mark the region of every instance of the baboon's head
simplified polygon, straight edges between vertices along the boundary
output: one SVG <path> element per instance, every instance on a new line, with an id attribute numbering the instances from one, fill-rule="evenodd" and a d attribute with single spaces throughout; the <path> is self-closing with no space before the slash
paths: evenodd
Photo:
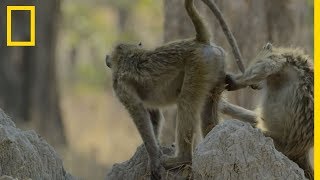
<path id="1" fill-rule="evenodd" d="M 106 65 L 110 68 L 111 68 L 116 64 L 119 62 L 124 60 L 130 58 L 136 53 L 142 50 L 142 44 L 140 43 L 138 44 L 119 44 L 116 46 L 111 54 L 112 55 L 108 55 L 107 53 L 106 57 L 105 62 L 106 60 Z"/>

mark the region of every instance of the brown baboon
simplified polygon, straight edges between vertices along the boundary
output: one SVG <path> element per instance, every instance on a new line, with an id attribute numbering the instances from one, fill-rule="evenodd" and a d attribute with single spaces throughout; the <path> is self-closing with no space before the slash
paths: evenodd
<path id="1" fill-rule="evenodd" d="M 161 162 L 167 168 L 191 162 L 192 154 L 192 146 L 195 134 L 200 131 L 200 114 L 203 106 L 206 107 L 205 111 L 212 111 L 203 118 L 202 127 L 203 135 L 208 132 L 205 128 L 217 121 L 216 112 L 221 93 L 224 89 L 225 81 L 224 60 L 225 54 L 223 49 L 216 45 L 210 42 L 210 34 L 194 6 L 193 0 L 185 0 L 185 7 L 196 31 L 196 38 L 181 40 L 169 43 L 153 50 L 144 50 L 141 45 L 123 44 L 117 45 L 111 55 L 106 57 L 106 64 L 112 70 L 113 88 L 116 95 L 128 111 L 132 118 L 143 140 L 148 153 L 152 179 L 160 179 Z M 161 115 L 159 108 L 173 104 L 177 104 L 178 113 L 177 117 L 176 136 L 176 152 L 174 156 L 163 155 L 156 140 L 158 133 L 158 126 Z M 240 69 L 243 71 L 243 68 L 239 51 L 235 41 L 220 13 L 213 2 L 207 0 L 203 0 L 210 8 L 218 18 L 228 39 L 234 49 L 236 59 Z"/>
<path id="2" fill-rule="evenodd" d="M 277 149 L 299 165 L 305 172 L 306 177 L 313 180 L 313 170 L 310 164 L 308 157 L 309 150 L 313 147 L 314 139 L 314 73 L 312 60 L 299 49 L 281 48 L 273 48 L 271 44 L 267 44 L 257 57 L 253 65 L 250 66 L 243 75 L 236 76 L 228 75 L 226 81 L 228 90 L 234 90 L 258 83 L 261 83 L 264 92 L 261 103 L 257 112 L 253 112 L 226 102 L 222 100 L 220 106 L 222 112 L 230 115 L 241 120 L 248 121 L 253 124 L 258 123 L 256 127 L 261 127 L 265 135 L 271 137 L 274 141 L 275 145 Z"/>

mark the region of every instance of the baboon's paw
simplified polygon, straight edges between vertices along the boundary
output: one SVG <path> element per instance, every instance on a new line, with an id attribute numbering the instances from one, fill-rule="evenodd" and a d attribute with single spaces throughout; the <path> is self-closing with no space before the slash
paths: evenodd
<path id="1" fill-rule="evenodd" d="M 161 180 L 161 174 L 164 174 L 165 172 L 165 168 L 159 163 L 153 163 L 155 164 L 150 164 L 151 178 L 151 180 Z"/>
<path id="2" fill-rule="evenodd" d="M 151 171 L 151 180 L 161 180 L 161 168 L 155 167 L 153 168 L 152 166 Z"/>
<path id="3" fill-rule="evenodd" d="M 238 89 L 239 88 L 237 83 L 235 79 L 235 76 L 230 74 L 227 74 L 225 77 L 225 85 L 226 83 L 225 88 L 229 91 L 233 91 Z"/>
<path id="4" fill-rule="evenodd" d="M 163 155 L 162 159 L 162 163 L 164 167 L 168 170 L 182 167 L 183 166 L 189 164 L 191 164 L 192 160 L 191 161 L 191 157 L 174 156 Z"/>
<path id="5" fill-rule="evenodd" d="M 251 88 L 255 90 L 261 90 L 263 88 L 261 84 L 254 84 L 249 86 L 251 87 Z"/>

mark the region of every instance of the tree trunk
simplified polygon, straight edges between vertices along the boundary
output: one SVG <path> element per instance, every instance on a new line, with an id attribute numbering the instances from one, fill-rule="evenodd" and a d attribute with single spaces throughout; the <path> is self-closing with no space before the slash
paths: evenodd
<path id="1" fill-rule="evenodd" d="M 60 0 L 45 1 L 15 0 L 2 2 L 0 6 L 0 18 L 1 32 L 6 32 L 6 5 L 36 5 L 36 47 L 6 47 L 6 35 L 2 33 L 0 38 L 2 45 L 0 49 L 0 106 L 12 116 L 20 122 L 28 122 L 40 134 L 48 139 L 51 144 L 65 144 L 65 137 L 61 114 L 57 81 L 56 76 L 55 52 L 57 29 L 58 31 L 58 21 L 60 13 Z M 13 40 L 24 40 L 29 39 L 29 21 L 30 13 L 20 13 L 13 17 L 12 21 L 13 25 Z"/>

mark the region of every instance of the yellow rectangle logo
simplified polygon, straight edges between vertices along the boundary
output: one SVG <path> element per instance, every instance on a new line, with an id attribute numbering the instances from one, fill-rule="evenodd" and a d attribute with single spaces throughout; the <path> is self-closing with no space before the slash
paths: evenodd
<path id="1" fill-rule="evenodd" d="M 7 46 L 35 46 L 35 6 L 7 6 Z M 30 41 L 12 41 L 12 19 L 11 14 L 12 16 L 12 11 L 30 11 Z"/>

